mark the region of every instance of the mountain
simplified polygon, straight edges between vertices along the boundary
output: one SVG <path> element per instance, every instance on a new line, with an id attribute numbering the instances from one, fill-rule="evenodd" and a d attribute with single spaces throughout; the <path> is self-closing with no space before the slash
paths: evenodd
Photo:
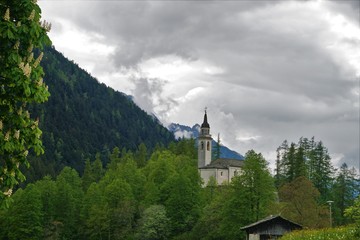
<path id="1" fill-rule="evenodd" d="M 88 73 L 73 62 L 69 60 L 53 48 L 49 48 L 45 50 L 42 66 L 45 73 L 44 82 L 48 85 L 51 95 L 46 103 L 30 107 L 31 116 L 40 119 L 40 128 L 43 132 L 43 142 L 46 153 L 38 158 L 31 159 L 34 164 L 33 175 L 40 174 L 56 173 L 65 166 L 70 166 L 82 173 L 85 159 L 89 158 L 93 159 L 96 153 L 101 153 L 103 163 L 114 147 L 135 151 L 140 144 L 144 143 L 149 151 L 157 145 L 165 145 L 174 140 L 173 134 L 160 124 L 158 120 L 141 109 L 133 102 L 131 97 L 100 83 Z"/>
<path id="2" fill-rule="evenodd" d="M 192 127 L 187 126 L 173 123 L 168 126 L 168 128 L 174 135 L 176 139 L 181 138 L 192 138 L 196 139 L 198 137 L 200 129 L 200 125 L 196 124 Z M 220 157 L 223 158 L 230 158 L 234 159 L 243 160 L 244 158 L 243 156 L 235 151 L 232 150 L 225 146 L 221 145 L 220 148 Z M 212 146 L 217 146 L 214 144 L 218 144 L 213 139 Z"/>

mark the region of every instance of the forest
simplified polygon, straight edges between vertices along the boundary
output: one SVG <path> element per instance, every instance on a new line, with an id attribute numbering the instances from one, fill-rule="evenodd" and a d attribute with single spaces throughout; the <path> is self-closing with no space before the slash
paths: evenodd
<path id="1" fill-rule="evenodd" d="M 32 117 L 39 119 L 39 126 L 43 133 L 42 140 L 45 151 L 43 155 L 36 156 L 30 152 L 29 156 L 32 168 L 25 173 L 29 182 L 36 180 L 46 175 L 56 176 L 65 166 L 69 166 L 81 173 L 84 169 L 84 160 L 100 151 L 102 163 L 106 164 L 108 154 L 115 146 L 135 151 L 139 144 L 144 143 L 148 149 L 153 149 L 157 144 L 164 145 L 175 139 L 172 134 L 154 118 L 141 109 L 132 101 L 131 97 L 100 83 L 88 73 L 73 62 L 67 59 L 53 47 L 46 47 L 44 51 L 44 55 L 41 65 L 45 73 L 44 80 L 48 87 L 50 94 L 48 101 L 42 104 L 30 104 L 29 111 Z"/>
<path id="2" fill-rule="evenodd" d="M 207 186 L 203 186 L 197 170 L 197 154 L 194 140 L 183 140 L 171 143 L 168 147 L 158 147 L 150 154 L 145 145 L 141 144 L 135 152 L 115 147 L 108 156 L 108 164 L 103 166 L 99 154 L 85 161 L 85 169 L 81 174 L 69 167 L 65 167 L 55 179 L 47 176 L 16 191 L 9 208 L 0 210 L 0 239 L 244 239 L 245 233 L 239 228 L 272 214 L 279 214 L 301 225 L 307 229 L 318 229 L 329 227 L 329 211 L 327 200 L 333 200 L 333 226 L 343 226 L 356 222 L 356 212 L 350 210 L 360 202 L 354 202 L 358 192 L 355 170 L 349 169 L 345 163 L 337 170 L 332 166 L 326 149 L 321 141 L 317 142 L 313 139 L 301 138 L 297 144 L 284 142 L 278 149 L 278 158 L 275 177 L 271 174 L 268 163 L 260 153 L 250 150 L 245 154 L 244 165 L 241 175 L 234 177 L 231 183 L 217 186 L 215 180 L 209 182 Z"/>

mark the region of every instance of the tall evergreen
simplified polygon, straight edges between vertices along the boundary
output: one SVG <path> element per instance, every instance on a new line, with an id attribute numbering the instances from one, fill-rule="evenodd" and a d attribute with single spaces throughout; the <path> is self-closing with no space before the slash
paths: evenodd
<path id="1" fill-rule="evenodd" d="M 332 177 L 334 170 L 332 165 L 330 156 L 329 156 L 327 148 L 323 146 L 322 141 L 318 142 L 313 150 L 313 159 L 309 160 L 310 167 L 312 170 L 312 174 L 308 178 L 313 182 L 314 186 L 318 189 L 321 195 L 320 200 L 324 202 L 328 201 L 330 197 L 330 189 L 332 185 Z"/>
<path id="2" fill-rule="evenodd" d="M 344 224 L 349 223 L 349 219 L 344 217 L 345 210 L 354 204 L 355 196 L 357 196 L 359 192 L 359 188 L 358 183 L 356 176 L 356 170 L 353 168 L 349 169 L 346 163 L 343 163 L 337 173 L 334 181 L 334 185 L 332 189 L 332 199 L 334 202 L 333 206 L 334 208 L 334 218 L 335 224 L 340 225 Z"/>
<path id="3" fill-rule="evenodd" d="M 289 148 L 286 139 L 277 150 L 277 156 L 275 172 L 275 182 L 278 189 L 285 183 L 289 183 L 299 177 L 303 176 L 308 178 L 320 192 L 320 201 L 324 203 L 331 198 L 330 191 L 332 184 L 334 171 L 328 151 L 321 141 L 317 142 L 315 141 L 314 136 L 310 141 L 306 138 L 300 137 L 298 144 L 291 143 Z"/>

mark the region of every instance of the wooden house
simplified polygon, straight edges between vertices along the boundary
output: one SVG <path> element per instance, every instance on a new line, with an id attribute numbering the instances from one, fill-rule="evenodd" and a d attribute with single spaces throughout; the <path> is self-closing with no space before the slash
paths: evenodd
<path id="1" fill-rule="evenodd" d="M 286 233 L 294 230 L 298 230 L 302 229 L 302 226 L 298 224 L 284 218 L 278 215 L 276 216 L 270 216 L 257 222 L 251 224 L 247 226 L 240 228 L 246 231 L 247 235 L 246 240 L 273 240 L 278 239 Z"/>

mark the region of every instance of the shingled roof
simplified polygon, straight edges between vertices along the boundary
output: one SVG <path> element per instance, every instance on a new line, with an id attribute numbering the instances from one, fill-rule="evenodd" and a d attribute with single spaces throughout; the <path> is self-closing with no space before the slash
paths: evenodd
<path id="1" fill-rule="evenodd" d="M 288 224 L 291 224 L 293 227 L 301 229 L 302 227 L 302 226 L 283 217 L 279 215 L 275 215 L 275 216 L 272 215 L 249 225 L 245 226 L 240 229 L 245 230 L 255 227 L 256 227 L 265 223 L 267 223 L 275 220 L 279 220 Z"/>
<path id="2" fill-rule="evenodd" d="M 244 163 L 244 161 L 243 160 L 224 158 L 220 158 L 213 161 L 208 165 L 200 168 L 203 169 L 211 169 L 215 168 L 220 169 L 227 169 L 230 167 L 242 167 Z"/>

